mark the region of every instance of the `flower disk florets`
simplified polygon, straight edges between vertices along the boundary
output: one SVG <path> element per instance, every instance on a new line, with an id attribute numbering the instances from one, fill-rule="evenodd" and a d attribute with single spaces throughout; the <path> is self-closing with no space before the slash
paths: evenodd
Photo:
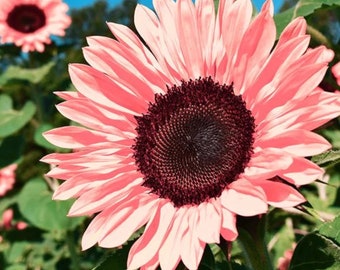
<path id="1" fill-rule="evenodd" d="M 22 4 L 24 5 L 19 5 L 14 8 L 8 15 L 7 20 L 8 25 L 14 29 L 20 32 L 25 33 L 30 33 L 34 32 L 42 27 L 46 24 L 46 17 L 44 11 L 35 5 L 29 4 Z"/>
<path id="2" fill-rule="evenodd" d="M 241 97 L 234 94 L 233 87 L 216 83 L 210 77 L 184 82 L 179 86 L 168 87 L 168 92 L 164 95 L 159 94 L 155 96 L 155 102 L 149 105 L 148 112 L 140 117 L 136 117 L 138 124 L 136 130 L 138 134 L 133 147 L 136 164 L 144 176 L 144 186 L 149 187 L 153 193 L 170 200 L 178 207 L 189 204 L 197 205 L 211 198 L 218 197 L 225 188 L 227 184 L 237 180 L 238 175 L 242 173 L 251 156 L 254 130 L 254 119 Z"/>

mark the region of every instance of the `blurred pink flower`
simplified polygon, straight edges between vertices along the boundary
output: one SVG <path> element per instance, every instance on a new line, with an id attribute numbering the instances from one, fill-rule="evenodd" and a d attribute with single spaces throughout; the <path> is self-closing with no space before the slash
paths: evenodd
<path id="1" fill-rule="evenodd" d="M 338 85 L 340 85 L 340 62 L 339 62 L 333 66 L 332 69 L 331 69 L 334 76 L 336 80 Z"/>
<path id="2" fill-rule="evenodd" d="M 0 196 L 4 196 L 6 193 L 8 191 L 12 189 L 15 182 L 15 171 L 17 167 L 17 165 L 15 164 L 11 164 L 13 165 L 10 165 L 1 169 L 0 170 Z"/>
<path id="3" fill-rule="evenodd" d="M 66 13 L 68 9 L 68 6 L 60 0 L 0 0 L 0 39 L 1 43 L 15 43 L 16 46 L 21 46 L 23 52 L 34 51 L 44 52 L 44 43 L 48 44 L 51 42 L 50 35 L 54 35 L 61 36 L 65 35 L 65 29 L 70 25 L 71 21 L 70 17 Z"/>
<path id="4" fill-rule="evenodd" d="M 6 230 L 14 229 L 21 230 L 25 229 L 27 227 L 27 223 L 20 221 L 16 223 L 13 222 L 13 218 L 14 214 L 13 213 L 13 209 L 8 209 L 3 212 L 2 219 L 0 222 L 0 228 L 4 228 Z"/>
<path id="5" fill-rule="evenodd" d="M 146 224 L 144 232 L 131 248 L 128 260 L 128 269 L 154 269 L 159 265 L 164 269 L 175 269 L 181 259 L 188 269 L 197 269 L 206 244 L 220 242 L 220 236 L 229 242 L 237 239 L 236 216 L 252 216 L 267 212 L 269 204 L 276 207 L 293 207 L 306 200 L 292 185 L 305 185 L 322 176 L 325 171 L 304 157 L 318 154 L 330 148 L 330 144 L 312 130 L 340 114 L 339 95 L 325 92 L 317 88 L 324 75 L 334 54 L 323 46 L 307 50 L 310 38 L 306 33 L 306 21 L 302 18 L 294 19 L 285 29 L 275 47 L 276 34 L 272 1 L 266 1 L 260 13 L 252 20 L 252 5 L 250 0 L 220 1 L 216 16 L 213 0 L 197 0 L 194 5 L 191 0 L 154 0 L 156 14 L 142 5 L 138 5 L 135 12 L 135 26 L 148 47 L 144 46 L 136 34 L 123 25 L 108 23 L 117 40 L 97 36 L 88 38 L 89 47 L 84 48 L 84 56 L 90 65 L 72 64 L 69 71 L 73 83 L 78 91 L 57 93 L 66 101 L 58 105 L 58 110 L 66 117 L 83 125 L 58 128 L 45 133 L 45 137 L 56 146 L 73 149 L 74 153 L 53 153 L 41 159 L 55 167 L 46 175 L 66 181 L 54 192 L 54 199 L 78 198 L 69 211 L 70 216 L 91 215 L 97 213 L 83 236 L 82 247 L 86 250 L 97 243 L 103 247 L 119 247 L 137 230 Z"/>
<path id="6" fill-rule="evenodd" d="M 295 246 L 296 248 L 296 243 L 294 243 L 292 248 L 287 250 L 284 252 L 284 256 L 279 258 L 278 261 L 278 270 L 288 270 L 289 268 L 290 263 L 294 252 Z"/>
<path id="7" fill-rule="evenodd" d="M 0 223 L 1 227 L 2 227 L 7 230 L 8 230 L 12 227 L 13 211 L 12 209 L 9 209 L 5 210 L 2 216 L 2 221 Z"/>

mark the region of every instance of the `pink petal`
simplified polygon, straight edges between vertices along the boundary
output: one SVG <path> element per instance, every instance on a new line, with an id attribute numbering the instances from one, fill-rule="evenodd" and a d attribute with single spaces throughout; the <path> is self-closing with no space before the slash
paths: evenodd
<path id="1" fill-rule="evenodd" d="M 236 57 L 239 47 L 251 20 L 252 12 L 252 5 L 250 0 L 240 0 L 234 2 L 229 0 L 227 1 L 219 1 L 218 18 L 216 25 L 215 47 L 221 40 L 221 50 L 214 47 L 213 54 L 218 67 L 216 72 L 218 76 L 216 76 L 217 80 L 228 84 L 232 82 L 230 75 L 232 74 L 232 70 L 235 63 Z M 222 64 L 221 59 L 223 59 L 227 62 Z"/>
<path id="2" fill-rule="evenodd" d="M 197 0 L 195 2 L 197 18 L 198 32 L 199 32 L 200 40 L 204 61 L 205 69 L 203 72 L 205 75 L 213 73 L 212 72 L 213 67 L 214 69 L 212 56 L 213 50 L 210 49 L 214 46 L 215 18 L 215 8 L 213 0 Z"/>
<path id="3" fill-rule="evenodd" d="M 262 101 L 261 105 L 257 104 L 254 108 L 253 112 L 259 120 L 264 118 L 264 121 L 269 121 L 278 117 L 286 112 L 290 109 L 295 106 L 294 102 L 298 101 L 303 102 L 305 98 L 321 81 L 327 69 L 326 64 L 322 63 L 316 64 L 314 63 L 307 66 L 303 65 L 302 61 L 298 61 L 295 68 L 291 66 L 289 73 L 277 71 L 276 78 L 271 86 L 271 95 Z M 298 72 L 299 76 L 295 77 Z"/>
<path id="4" fill-rule="evenodd" d="M 107 107 L 111 107 L 124 113 L 131 113 L 137 115 L 147 110 L 147 101 L 137 96 L 128 91 L 132 91 L 115 81 L 103 73 L 89 66 L 80 64 L 71 64 L 69 67 L 69 73 L 73 83 L 79 92 L 93 101 L 106 106 Z"/>
<path id="5" fill-rule="evenodd" d="M 115 134 L 122 138 L 126 138 L 127 136 L 123 131 L 127 131 L 131 133 L 135 133 L 134 126 L 130 122 L 125 119 L 123 119 L 117 115 L 104 109 L 98 107 L 88 100 L 70 100 L 57 105 L 57 108 L 61 114 L 68 118 L 85 126 L 93 129 L 109 133 Z"/>
<path id="6" fill-rule="evenodd" d="M 261 100 L 261 107 L 257 102 L 257 106 L 252 109 L 253 114 L 256 118 L 258 124 L 262 121 L 270 121 L 276 118 L 295 107 L 297 102 L 303 105 L 306 97 L 311 94 L 321 81 L 327 69 L 328 49 L 322 46 L 310 50 L 305 54 L 299 58 L 292 61 L 287 65 L 282 65 L 276 73 L 275 76 L 270 84 L 266 86 L 267 90 L 266 98 Z M 299 73 L 299 77 L 295 75 Z"/>
<path id="7" fill-rule="evenodd" d="M 325 151 L 331 147 L 330 143 L 325 139 L 319 135 L 310 131 L 305 130 L 301 129 L 295 130 L 288 130 L 280 134 L 276 134 L 274 137 L 271 135 L 261 137 L 255 144 L 264 148 L 269 147 L 273 147 L 281 149 L 285 151 L 294 155 L 301 156 L 311 156 L 319 154 Z"/>
<path id="8" fill-rule="evenodd" d="M 156 66 L 158 65 L 157 61 L 155 58 L 150 52 L 144 45 L 135 33 L 128 27 L 124 25 L 115 23 L 108 23 L 109 28 L 114 35 L 122 46 L 122 47 L 127 48 L 131 51 L 132 51 L 134 55 L 139 57 L 140 60 L 145 63 L 149 63 Z M 106 47 L 108 46 L 103 46 Z"/>
<path id="9" fill-rule="evenodd" d="M 219 243 L 221 225 L 222 221 L 221 209 L 219 209 L 214 203 L 210 202 L 202 202 L 198 207 L 199 215 L 198 213 L 197 230 L 198 238 L 202 241 L 206 243 Z"/>
<path id="10" fill-rule="evenodd" d="M 272 206 L 285 208 L 286 207 L 292 207 L 300 204 L 306 201 L 306 199 L 297 191 L 293 188 L 283 183 L 266 180 L 261 180 L 263 181 L 254 181 L 253 184 L 258 186 L 262 188 L 265 193 L 267 198 L 267 202 Z"/>
<path id="11" fill-rule="evenodd" d="M 307 27 L 306 20 L 302 17 L 298 17 L 291 21 L 282 32 L 279 39 L 277 46 L 279 46 L 282 44 L 283 44 L 296 37 L 305 35 Z"/>
<path id="12" fill-rule="evenodd" d="M 252 157 L 246 168 L 245 167 L 244 177 L 248 179 L 269 178 L 276 176 L 280 172 L 288 168 L 293 162 L 293 158 L 289 155 L 283 151 L 278 149 L 272 148 L 266 148 L 264 149 L 256 148 L 256 153 Z"/>
<path id="13" fill-rule="evenodd" d="M 229 185 L 227 190 L 223 191 L 221 197 L 221 203 L 223 207 L 232 212 L 242 216 L 251 216 L 266 213 L 268 208 L 266 201 L 266 196 L 263 190 L 253 185 L 247 180 L 240 179 L 235 181 Z"/>
<path id="14" fill-rule="evenodd" d="M 157 269 L 157 268 L 159 265 L 159 261 L 158 254 L 156 254 L 150 261 L 140 268 L 140 270 L 148 270 Z M 129 268 L 128 270 L 130 270 Z"/>
<path id="15" fill-rule="evenodd" d="M 183 0 L 177 2 L 177 9 L 175 21 L 176 26 L 181 50 L 183 57 L 185 66 L 186 66 L 188 71 L 189 77 L 194 78 L 198 78 L 203 72 L 202 67 L 203 60 L 202 55 L 201 38 L 197 30 L 198 26 L 197 17 L 196 17 L 194 5 L 191 0 Z"/>
<path id="16" fill-rule="evenodd" d="M 336 117 L 340 114 L 340 109 L 338 103 L 340 100 L 340 95 L 336 93 L 332 93 L 326 92 L 320 89 L 316 89 L 313 93 L 304 100 L 304 104 L 303 108 L 298 102 L 294 108 L 279 117 L 266 122 L 261 124 L 257 127 L 264 133 L 279 133 L 283 130 L 292 129 L 301 129 L 312 130 L 322 125 L 332 119 Z"/>
<path id="17" fill-rule="evenodd" d="M 333 66 L 331 70 L 333 74 L 336 79 L 338 85 L 340 85 L 340 62 L 339 62 Z"/>
<path id="18" fill-rule="evenodd" d="M 114 138 L 114 136 L 90 130 L 85 128 L 73 126 L 62 127 L 58 128 L 48 131 L 43 134 L 46 139 L 53 144 L 60 147 L 65 148 L 73 148 L 73 149 L 85 147 L 91 145 L 102 143 L 106 143 Z"/>
<path id="19" fill-rule="evenodd" d="M 238 234 L 238 232 L 236 226 L 236 215 L 228 210 L 222 207 L 222 225 L 221 232 L 220 232 L 223 238 L 228 241 L 233 241 L 237 238 Z"/>
<path id="20" fill-rule="evenodd" d="M 82 246 L 83 250 L 88 249 L 96 243 L 99 242 L 111 233 L 114 233 L 115 228 L 121 226 L 128 218 L 130 225 L 126 224 L 126 232 L 122 233 L 122 238 L 118 238 L 117 241 L 111 243 L 118 243 L 117 246 L 121 246 L 120 242 L 124 240 L 123 238 L 129 237 L 136 231 L 132 228 L 142 227 L 154 213 L 157 207 L 158 201 L 151 197 L 141 194 L 139 197 L 135 196 L 128 196 L 125 201 L 118 203 L 106 208 L 93 219 L 84 233 L 82 240 Z M 137 205 L 140 203 L 141 209 L 137 211 Z M 136 213 L 135 219 L 131 221 L 131 216 L 134 216 Z M 115 247 L 112 244 L 111 247 Z"/>
<path id="21" fill-rule="evenodd" d="M 317 179 L 321 179 L 324 173 L 324 169 L 321 168 L 312 162 L 304 158 L 298 157 L 294 157 L 293 162 L 289 168 L 281 173 L 277 175 L 280 176 L 291 183 L 292 183 L 298 186 L 307 184 L 311 183 Z"/>
<path id="22" fill-rule="evenodd" d="M 155 215 L 152 219 L 150 219 L 143 234 L 133 245 L 130 250 L 128 258 L 128 267 L 132 269 L 136 269 L 140 267 L 150 261 L 158 251 L 163 241 L 168 233 L 168 229 L 171 225 L 176 211 L 171 203 L 165 203 L 164 205 L 160 206 Z"/>
<path id="23" fill-rule="evenodd" d="M 264 64 L 260 73 L 244 94 L 244 99 L 251 105 L 249 105 L 252 109 L 256 108 L 257 104 L 261 104 L 261 101 L 268 97 L 273 91 L 272 85 L 272 81 L 276 75 L 278 69 L 291 64 L 291 62 L 300 57 L 306 50 L 309 44 L 310 37 L 306 35 L 304 36 L 299 36 L 281 44 L 282 45 L 277 45 L 269 57 L 266 63 Z M 260 123 L 260 118 L 256 120 Z"/>
<path id="24" fill-rule="evenodd" d="M 130 206 L 125 205 L 126 208 L 130 208 L 130 214 L 118 221 L 117 219 L 113 218 L 108 219 L 111 224 L 106 226 L 108 233 L 102 237 L 99 241 L 99 246 L 106 248 L 116 247 L 123 244 L 129 239 L 131 235 L 145 224 L 147 223 L 150 217 L 155 210 L 158 204 L 158 200 L 135 200 L 134 204 L 128 205 Z M 111 228 L 107 228 L 111 226 Z"/>
<path id="25" fill-rule="evenodd" d="M 131 52 L 124 47 L 120 43 L 116 42 L 113 47 L 108 50 L 103 49 L 97 45 L 97 46 L 86 47 L 83 49 L 85 58 L 89 64 L 100 71 L 108 74 L 113 79 L 126 87 L 140 97 L 150 101 L 154 99 L 154 94 L 158 92 L 163 92 L 165 83 L 163 80 L 163 76 L 152 66 L 147 63 L 141 61 L 134 52 Z M 134 80 L 130 80 L 133 75 Z"/>
<path id="26" fill-rule="evenodd" d="M 184 65 L 182 56 L 180 54 L 178 37 L 174 25 L 169 25 L 169 21 L 174 21 L 174 16 L 173 11 L 175 6 L 175 2 L 159 0 L 153 2 L 161 23 L 153 11 L 143 6 L 137 5 L 135 13 L 135 24 L 138 32 L 146 42 L 149 47 L 157 59 L 162 68 L 170 78 L 175 77 L 179 82 L 181 78 L 188 78 L 187 72 Z M 148 21 L 148 25 L 145 25 L 145 21 Z M 180 72 L 181 76 L 177 73 Z M 163 20 L 164 26 L 162 23 Z"/>
<path id="27" fill-rule="evenodd" d="M 76 200 L 69 211 L 69 216 L 75 216 L 88 215 L 93 214 L 102 210 L 106 207 L 120 200 L 125 198 L 129 194 L 135 192 L 140 192 L 146 189 L 146 188 L 139 187 L 143 181 L 142 179 L 131 173 L 127 174 L 120 175 L 115 179 L 97 184 L 97 186 L 92 186 L 91 189 L 86 192 L 82 192 L 81 196 Z M 58 193 L 60 198 L 60 194 L 66 196 L 62 193 Z M 69 191 L 63 192 L 67 194 L 70 192 Z M 89 185 L 94 185 L 90 181 Z"/>
<path id="28" fill-rule="evenodd" d="M 183 235 L 180 248 L 181 248 L 181 257 L 184 264 L 188 269 L 198 269 L 199 264 L 201 260 L 205 247 L 205 243 L 199 240 L 196 234 L 197 212 L 195 208 L 190 208 L 187 213 L 188 222 L 189 228 Z"/>
<path id="29" fill-rule="evenodd" d="M 257 76 L 263 65 L 269 56 L 275 41 L 276 35 L 276 28 L 271 12 L 271 6 L 269 1 L 263 8 L 258 16 L 253 21 L 245 33 L 238 49 L 237 58 L 236 62 L 232 70 L 232 81 L 234 82 L 235 92 L 237 93 L 243 94 L 245 90 L 253 81 Z"/>
<path id="30" fill-rule="evenodd" d="M 75 99 L 79 99 L 84 98 L 83 95 L 82 96 L 79 92 L 73 91 L 54 91 L 56 92 L 52 92 L 62 99 L 67 100 Z"/>
<path id="31" fill-rule="evenodd" d="M 169 233 L 160 248 L 159 252 L 159 256 L 160 264 L 162 269 L 175 269 L 178 264 L 180 260 L 180 252 L 181 240 L 184 234 L 188 229 L 188 223 L 186 213 L 188 208 L 182 207 L 177 210 L 175 218 L 171 228 L 169 229 Z"/>

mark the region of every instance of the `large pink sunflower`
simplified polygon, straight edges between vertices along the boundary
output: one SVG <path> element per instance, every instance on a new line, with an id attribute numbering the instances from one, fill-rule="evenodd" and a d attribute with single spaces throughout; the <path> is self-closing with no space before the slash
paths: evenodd
<path id="1" fill-rule="evenodd" d="M 83 235 L 82 246 L 84 250 L 98 243 L 101 247 L 119 247 L 137 230 L 146 224 L 144 232 L 131 248 L 128 260 L 128 269 L 155 269 L 159 263 L 162 269 L 174 269 L 181 259 L 188 269 L 197 269 L 207 243 L 218 243 L 221 235 L 227 241 L 235 240 L 238 234 L 235 223 L 237 215 L 250 216 L 266 213 L 269 205 L 277 207 L 292 207 L 306 201 L 295 187 L 310 183 L 323 175 L 323 170 L 306 158 L 320 153 L 330 148 L 330 143 L 311 131 L 340 114 L 339 95 L 325 92 L 317 88 L 334 53 L 323 46 L 307 50 L 310 38 L 305 33 L 307 24 L 303 18 L 297 18 L 287 26 L 275 47 L 276 31 L 274 22 L 272 1 L 267 1 L 258 16 L 252 20 L 251 0 L 221 0 L 216 17 L 213 0 L 197 0 L 194 5 L 191 0 L 154 0 L 156 13 L 138 4 L 135 14 L 136 28 L 148 47 L 127 27 L 112 23 L 107 24 L 117 40 L 104 37 L 90 37 L 83 54 L 90 65 L 72 64 L 69 70 L 72 81 L 78 91 L 57 93 L 66 101 L 56 107 L 64 116 L 83 125 L 58 128 L 45 133 L 46 138 L 57 146 L 73 149 L 73 153 L 55 153 L 44 157 L 43 161 L 55 166 L 47 175 L 66 181 L 55 192 L 54 199 L 77 198 L 69 212 L 70 216 L 97 214 Z"/>
<path id="2" fill-rule="evenodd" d="M 24 52 L 33 51 L 44 52 L 44 43 L 48 44 L 51 42 L 50 35 L 54 35 L 63 36 L 65 33 L 65 29 L 70 25 L 71 21 L 70 17 L 66 13 L 68 9 L 68 6 L 60 0 L 0 0 L 0 39 L 1 43 L 15 43 L 16 46 L 20 46 Z"/>
<path id="3" fill-rule="evenodd" d="M 336 80 L 338 85 L 340 85 L 340 62 L 337 63 L 333 66 L 331 70 L 332 70 L 333 76 L 334 76 Z"/>

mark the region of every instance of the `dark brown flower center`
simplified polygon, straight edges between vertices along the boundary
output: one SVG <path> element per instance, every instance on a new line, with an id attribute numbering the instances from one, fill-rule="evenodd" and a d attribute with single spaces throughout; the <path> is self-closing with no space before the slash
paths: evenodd
<path id="1" fill-rule="evenodd" d="M 44 11 L 35 5 L 29 4 L 16 5 L 13 10 L 9 13 L 6 21 L 9 26 L 19 32 L 26 33 L 30 33 L 34 32 L 46 24 L 46 17 Z"/>
<path id="2" fill-rule="evenodd" d="M 149 105 L 148 112 L 142 116 L 136 118 L 138 124 L 136 130 L 138 134 L 135 140 L 134 155 L 138 168 L 144 176 L 144 181 L 143 185 L 150 188 L 152 192 L 163 198 L 169 199 L 178 207 L 189 204 L 197 205 L 211 198 L 218 197 L 228 184 L 236 180 L 239 174 L 243 172 L 252 154 L 253 135 L 255 127 L 254 119 L 240 96 L 236 96 L 233 91 L 233 87 L 216 83 L 210 77 L 193 81 L 184 82 L 179 86 L 168 87 L 167 95 L 155 95 L 155 102 Z"/>

